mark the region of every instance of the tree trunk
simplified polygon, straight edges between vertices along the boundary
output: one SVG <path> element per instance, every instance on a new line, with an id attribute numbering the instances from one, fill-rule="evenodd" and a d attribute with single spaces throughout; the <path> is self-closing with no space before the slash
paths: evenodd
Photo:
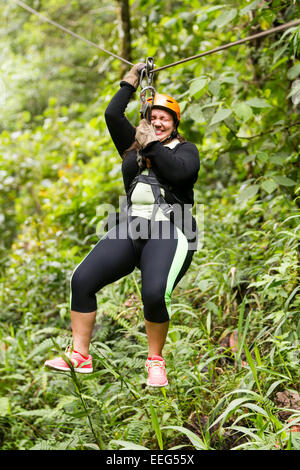
<path id="1" fill-rule="evenodd" d="M 166 3 L 166 14 L 170 16 L 172 13 L 172 0 L 167 0 Z"/>
<path id="2" fill-rule="evenodd" d="M 120 49 L 120 56 L 129 61 L 131 61 L 131 28 L 130 15 L 129 0 L 117 0 L 117 9 L 119 29 Z M 128 68 L 127 64 L 121 63 L 120 72 L 120 79 L 124 74 L 124 73 Z"/>

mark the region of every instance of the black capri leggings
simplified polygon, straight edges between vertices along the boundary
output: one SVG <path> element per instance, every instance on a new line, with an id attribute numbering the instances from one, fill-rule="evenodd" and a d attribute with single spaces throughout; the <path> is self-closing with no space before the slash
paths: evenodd
<path id="1" fill-rule="evenodd" d="M 137 267 L 141 270 L 142 287 L 141 291 L 145 317 L 148 321 L 160 323 L 169 320 L 171 312 L 171 292 L 190 266 L 194 251 L 188 249 L 188 242 L 183 233 L 169 221 L 155 221 L 152 227 L 149 220 L 138 217 L 132 217 L 128 220 L 113 228 L 100 240 L 83 260 L 75 269 L 71 278 L 71 309 L 78 312 L 86 313 L 95 311 L 97 307 L 96 294 L 101 288 L 129 274 Z"/>

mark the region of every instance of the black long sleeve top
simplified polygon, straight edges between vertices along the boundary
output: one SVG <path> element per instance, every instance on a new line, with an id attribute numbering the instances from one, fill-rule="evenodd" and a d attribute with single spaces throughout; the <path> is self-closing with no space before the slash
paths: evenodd
<path id="1" fill-rule="evenodd" d="M 149 143 L 145 148 L 139 151 L 143 156 L 150 159 L 153 170 L 159 182 L 172 188 L 170 192 L 166 191 L 165 196 L 166 201 L 171 204 L 177 202 L 173 195 L 184 203 L 194 205 L 194 199 L 193 187 L 197 179 L 200 166 L 199 151 L 194 143 L 186 142 L 179 143 L 172 149 L 165 146 L 160 141 L 155 141 Z M 124 81 L 120 83 L 120 88 L 111 100 L 105 112 L 106 123 L 111 136 L 117 150 L 121 156 L 134 143 L 136 130 L 127 119 L 125 115 L 126 108 L 135 90 L 133 86 Z M 125 189 L 127 193 L 131 183 L 140 170 L 136 158 L 137 157 L 136 150 L 130 150 L 127 154 L 122 163 L 122 172 Z"/>

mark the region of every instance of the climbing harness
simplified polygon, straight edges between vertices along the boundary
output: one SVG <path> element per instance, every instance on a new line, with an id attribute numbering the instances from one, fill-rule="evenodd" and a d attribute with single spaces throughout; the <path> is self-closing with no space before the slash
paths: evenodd
<path id="1" fill-rule="evenodd" d="M 126 202 L 120 211 L 120 216 L 121 220 L 125 220 L 126 216 L 131 214 L 131 209 L 132 205 L 131 198 L 133 192 L 138 183 L 150 184 L 154 199 L 152 215 L 151 216 L 150 227 L 151 233 L 153 228 L 157 211 L 160 209 L 165 217 L 182 231 L 185 235 L 188 241 L 194 244 L 197 240 L 198 232 L 196 223 L 190 211 L 189 205 L 185 205 L 174 193 L 174 189 L 170 184 L 159 181 L 154 171 L 150 168 L 147 170 L 148 174 L 139 173 L 131 182 L 127 195 Z M 169 195 L 173 202 L 172 203 L 166 202 L 166 196 L 163 197 L 162 190 Z"/>
<path id="2" fill-rule="evenodd" d="M 105 226 L 105 230 L 109 230 L 109 228 L 128 220 L 132 214 L 132 195 L 138 183 L 150 185 L 154 200 L 150 223 L 150 231 L 152 231 L 158 209 L 160 209 L 165 217 L 182 231 L 185 235 L 188 241 L 194 245 L 197 241 L 198 233 L 197 225 L 190 211 L 191 207 L 189 204 L 185 204 L 182 200 L 178 198 L 174 192 L 174 188 L 167 182 L 158 179 L 153 169 L 150 167 L 145 171 L 141 171 L 135 176 L 131 182 L 125 197 L 122 202 L 119 213 L 113 213 L 109 215 Z M 128 223 L 128 232 L 133 241 L 134 250 L 136 249 L 131 229 L 130 223 Z"/>
<path id="3" fill-rule="evenodd" d="M 130 185 L 129 190 L 127 194 L 129 205 L 131 205 L 131 197 L 134 190 L 138 183 L 150 184 L 154 198 L 154 206 L 151 219 L 152 223 L 154 222 L 155 216 L 159 206 L 160 207 L 164 215 L 169 218 L 170 214 L 172 210 L 172 206 L 166 202 L 162 195 L 161 190 L 162 189 L 166 190 L 171 191 L 172 187 L 170 185 L 166 185 L 159 183 L 155 174 L 151 167 L 148 172 L 148 175 L 144 174 L 138 174 L 133 180 Z"/>

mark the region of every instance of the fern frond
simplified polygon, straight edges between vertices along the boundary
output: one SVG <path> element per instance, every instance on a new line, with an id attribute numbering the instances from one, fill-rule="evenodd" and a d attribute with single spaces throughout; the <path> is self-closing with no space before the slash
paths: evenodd
<path id="1" fill-rule="evenodd" d="M 128 425 L 128 429 L 126 439 L 127 440 L 136 444 L 140 444 L 141 443 L 141 439 L 143 435 L 145 428 L 145 423 L 144 423 L 140 421 L 133 421 Z"/>

